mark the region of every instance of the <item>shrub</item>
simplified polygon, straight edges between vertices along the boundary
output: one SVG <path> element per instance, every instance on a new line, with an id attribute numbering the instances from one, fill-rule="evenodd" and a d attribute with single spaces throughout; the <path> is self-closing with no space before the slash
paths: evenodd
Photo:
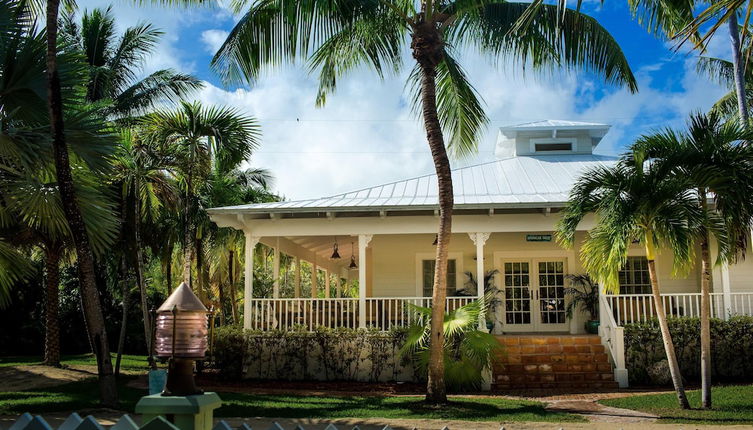
<path id="1" fill-rule="evenodd" d="M 214 353 L 214 364 L 223 378 L 236 379 L 243 377 L 264 380 L 292 380 L 363 381 L 372 382 L 389 380 L 393 381 L 413 378 L 412 372 L 399 357 L 399 351 L 406 340 L 405 329 L 394 329 L 388 332 L 358 329 L 317 327 L 314 332 L 308 332 L 302 326 L 287 330 L 252 331 L 233 326 L 218 329 L 215 334 Z"/>
<path id="2" fill-rule="evenodd" d="M 753 380 L 753 317 L 735 316 L 727 320 L 711 319 L 712 365 L 712 378 L 719 382 L 740 382 Z M 666 358 L 659 327 L 656 319 L 643 323 L 625 324 L 626 363 L 631 384 L 652 384 L 652 379 L 649 370 Z M 692 381 L 700 381 L 700 322 L 698 318 L 669 318 L 669 325 L 682 375 L 686 379 Z"/>

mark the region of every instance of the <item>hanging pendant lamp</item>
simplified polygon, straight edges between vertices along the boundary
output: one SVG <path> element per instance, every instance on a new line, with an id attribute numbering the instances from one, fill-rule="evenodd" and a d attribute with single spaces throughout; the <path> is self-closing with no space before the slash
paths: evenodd
<path id="1" fill-rule="evenodd" d="M 438 233 L 436 236 L 435 234 L 435 238 L 433 242 L 433 245 L 436 246 L 438 245 Z"/>
<path id="2" fill-rule="evenodd" d="M 351 260 L 349 265 L 349 269 L 355 269 L 359 267 L 357 266 L 354 254 L 354 249 L 353 242 L 351 242 Z"/>
<path id="3" fill-rule="evenodd" d="M 335 239 L 333 246 L 333 252 L 330 258 L 334 260 L 339 259 L 341 259 L 341 257 L 338 251 L 339 248 L 338 245 L 336 238 Z"/>

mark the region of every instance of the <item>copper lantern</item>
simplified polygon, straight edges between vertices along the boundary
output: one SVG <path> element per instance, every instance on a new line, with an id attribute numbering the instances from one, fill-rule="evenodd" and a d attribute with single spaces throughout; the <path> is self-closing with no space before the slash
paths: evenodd
<path id="1" fill-rule="evenodd" d="M 158 357 L 169 359 L 168 375 L 163 395 L 184 396 L 203 393 L 195 385 L 193 374 L 193 368 L 194 360 L 204 358 L 208 345 L 208 310 L 185 283 L 181 284 L 157 310 L 155 350 Z"/>

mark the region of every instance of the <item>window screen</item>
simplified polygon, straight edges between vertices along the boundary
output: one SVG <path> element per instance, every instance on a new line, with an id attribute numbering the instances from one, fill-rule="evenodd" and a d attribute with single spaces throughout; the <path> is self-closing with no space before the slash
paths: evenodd
<path id="1" fill-rule="evenodd" d="M 651 294 L 651 287 L 648 269 L 648 262 L 646 257 L 640 256 L 628 257 L 624 267 L 619 272 L 620 294 Z"/>
<path id="2" fill-rule="evenodd" d="M 535 146 L 535 151 L 538 152 L 561 151 L 572 151 L 572 143 L 536 143 Z"/>
<path id="3" fill-rule="evenodd" d="M 422 260 L 422 267 L 423 293 L 424 297 L 431 297 L 433 292 L 434 275 L 436 264 L 436 260 Z M 448 263 L 447 295 L 450 296 L 454 294 L 456 290 L 457 277 L 456 266 L 456 260 L 450 259 Z"/>

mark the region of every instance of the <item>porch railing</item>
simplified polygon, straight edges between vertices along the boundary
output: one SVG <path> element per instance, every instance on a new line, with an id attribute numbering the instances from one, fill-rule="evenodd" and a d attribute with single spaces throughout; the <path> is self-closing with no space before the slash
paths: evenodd
<path id="1" fill-rule="evenodd" d="M 644 322 L 656 316 L 652 294 L 620 294 L 618 295 L 604 295 L 608 305 L 618 325 L 639 322 Z M 725 293 L 711 293 L 711 317 L 723 319 L 730 315 L 753 315 L 753 292 L 745 292 L 741 293 L 729 293 L 725 300 Z M 700 293 L 673 293 L 661 295 L 662 300 L 665 311 L 669 317 L 700 317 Z"/>
<path id="2" fill-rule="evenodd" d="M 359 319 L 360 311 L 360 300 L 356 298 L 260 298 L 251 300 L 250 307 L 251 311 L 250 326 L 251 330 L 261 330 L 290 329 L 294 327 L 302 327 L 310 331 L 321 326 L 331 328 L 345 327 L 350 328 L 357 328 L 361 326 Z M 431 307 L 432 299 L 425 297 L 369 297 L 364 299 L 365 316 L 364 327 L 388 332 L 392 327 L 405 327 L 421 320 L 421 314 L 412 306 Z M 446 310 L 453 310 L 475 301 L 476 297 L 447 297 L 446 302 Z"/>
<path id="3" fill-rule="evenodd" d="M 611 355 L 615 368 L 615 379 L 623 386 L 627 386 L 627 372 L 625 368 L 624 331 L 623 325 L 631 323 L 644 322 L 656 316 L 652 294 L 622 294 L 618 295 L 600 295 L 600 326 L 599 330 L 603 343 Z M 729 316 L 742 315 L 753 316 L 753 292 L 739 292 L 735 293 L 710 293 L 710 299 L 711 317 L 723 319 Z M 700 303 L 701 293 L 672 293 L 661 295 L 662 303 L 667 315 L 671 317 L 700 317 Z"/>

